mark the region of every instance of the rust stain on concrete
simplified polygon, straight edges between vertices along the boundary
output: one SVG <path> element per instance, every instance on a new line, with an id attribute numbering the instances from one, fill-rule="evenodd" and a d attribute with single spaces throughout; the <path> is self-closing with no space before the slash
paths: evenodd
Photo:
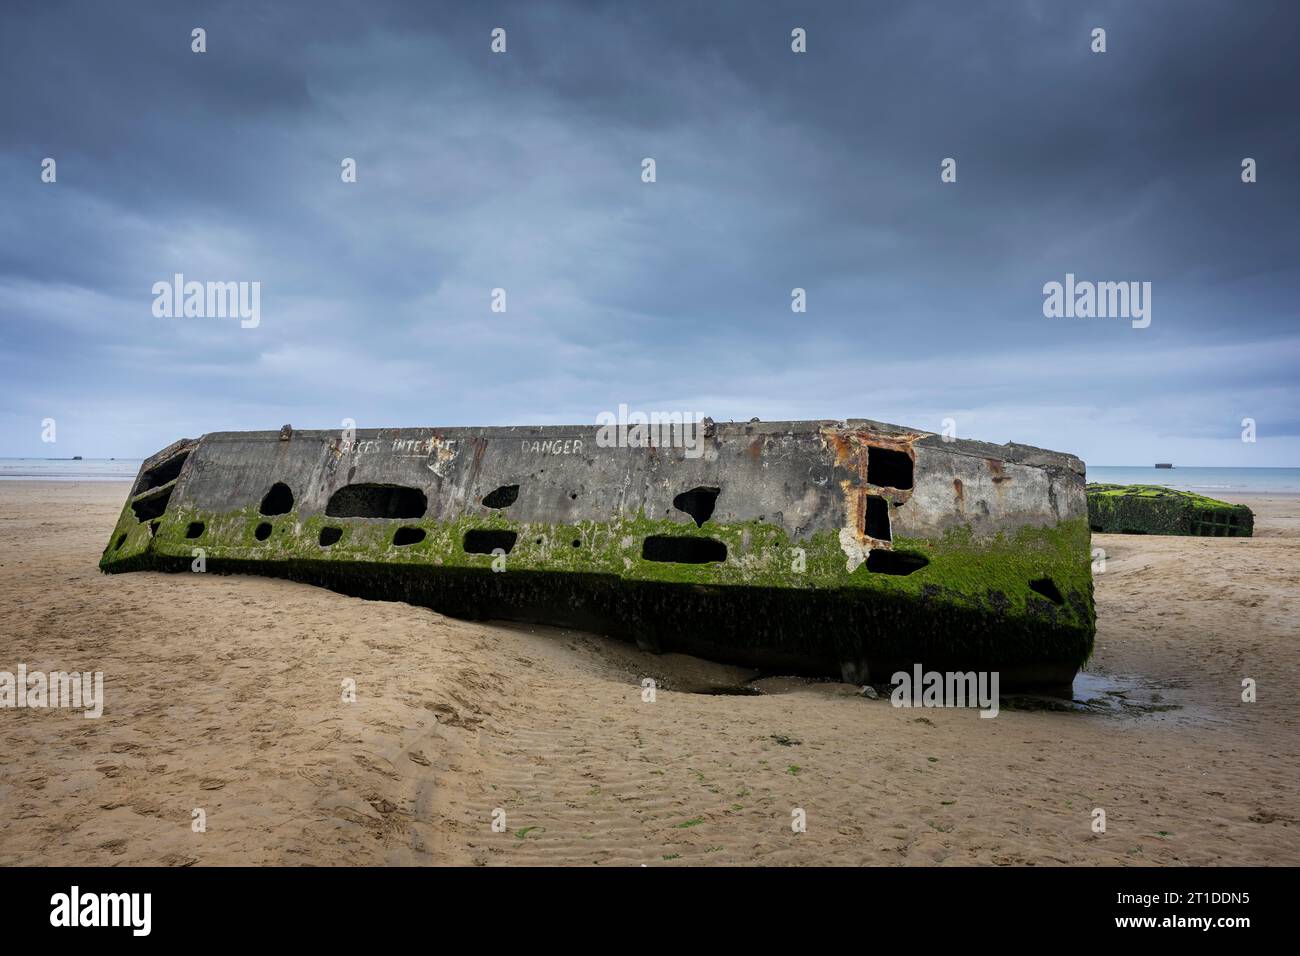
<path id="1" fill-rule="evenodd" d="M 864 428 L 850 429 L 827 427 L 822 429 L 823 444 L 834 452 L 836 467 L 851 472 L 857 479 L 841 479 L 840 485 L 844 494 L 845 508 L 845 529 L 851 531 L 854 541 L 864 547 L 892 549 L 892 542 L 871 537 L 865 533 L 868 497 L 881 497 L 900 505 L 911 498 L 911 490 L 893 490 L 886 492 L 882 486 L 871 486 L 869 470 L 869 454 L 872 447 L 904 453 L 915 462 L 914 443 L 926 433 L 919 432 L 886 433 Z"/>

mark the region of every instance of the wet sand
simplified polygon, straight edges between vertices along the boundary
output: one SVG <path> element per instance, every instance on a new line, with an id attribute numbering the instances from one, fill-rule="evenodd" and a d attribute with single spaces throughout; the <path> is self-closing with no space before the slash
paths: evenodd
<path id="1" fill-rule="evenodd" d="M 1096 583 L 1100 632 L 1088 675 L 1076 684 L 1091 703 L 1052 709 L 1027 700 L 989 720 L 972 711 L 898 709 L 841 684 L 775 679 L 678 655 L 655 657 L 595 635 L 532 626 L 466 623 L 415 607 L 355 599 L 284 581 L 205 574 L 101 576 L 95 565 L 127 493 L 127 483 L 0 482 L 0 670 L 102 670 L 108 699 L 100 720 L 66 710 L 0 709 L 0 864 L 802 864 L 1300 864 L 1300 498 L 1239 496 L 1257 512 L 1255 539 L 1094 536 L 1108 556 Z M 1242 703 L 1242 679 L 1258 681 L 1258 702 Z M 642 702 L 642 678 L 659 681 L 655 702 Z M 1094 807 L 1106 812 L 1106 833 L 1092 832 Z M 697 691 L 758 686 L 759 695 Z M 343 681 L 356 681 L 356 702 L 343 702 Z M 797 808 L 806 814 L 806 833 L 790 829 Z M 204 811 L 206 832 L 194 832 L 194 810 Z"/>

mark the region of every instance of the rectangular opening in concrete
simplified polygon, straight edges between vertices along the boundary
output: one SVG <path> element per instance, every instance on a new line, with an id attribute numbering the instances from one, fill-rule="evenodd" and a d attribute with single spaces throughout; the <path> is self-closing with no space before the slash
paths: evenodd
<path id="1" fill-rule="evenodd" d="M 189 454 L 189 450 L 175 455 L 145 472 L 142 477 L 136 492 L 138 494 L 166 484 L 177 478 Z"/>
<path id="2" fill-rule="evenodd" d="M 161 517 L 169 503 L 173 488 L 168 488 L 164 491 L 144 496 L 132 502 L 131 507 L 138 521 L 145 522 Z"/>
<path id="3" fill-rule="evenodd" d="M 498 549 L 508 554 L 514 548 L 518 535 L 515 531 L 484 529 L 474 529 L 466 532 L 463 541 L 463 548 L 466 553 L 475 554 L 491 554 Z"/>
<path id="4" fill-rule="evenodd" d="M 867 481 L 876 486 L 896 488 L 902 490 L 913 488 L 913 461 L 907 453 L 892 449 L 868 445 Z"/>
<path id="5" fill-rule="evenodd" d="M 725 561 L 727 556 L 726 544 L 713 538 L 701 537 L 667 536 L 649 536 L 643 541 L 642 558 L 648 561 L 658 562 L 700 564 Z"/>
<path id="6" fill-rule="evenodd" d="M 879 496 L 866 496 L 866 506 L 864 520 L 864 533 L 871 538 L 887 541 L 891 540 L 890 521 L 888 511 L 888 500 Z"/>
<path id="7" fill-rule="evenodd" d="M 427 499 L 423 491 L 418 488 L 395 485 L 360 483 L 345 486 L 334 492 L 327 505 L 326 514 L 331 517 L 346 517 L 410 519 L 423 517 L 427 508 Z"/>
<path id="8" fill-rule="evenodd" d="M 928 559 L 921 555 L 913 553 L 882 549 L 874 549 L 869 552 L 866 564 L 867 570 L 873 573 L 878 573 L 903 576 L 908 575 L 928 565 Z"/>

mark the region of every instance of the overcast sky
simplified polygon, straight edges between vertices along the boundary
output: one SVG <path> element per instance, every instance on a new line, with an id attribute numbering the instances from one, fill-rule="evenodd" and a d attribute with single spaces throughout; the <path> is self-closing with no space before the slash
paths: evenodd
<path id="1" fill-rule="evenodd" d="M 953 417 L 959 437 L 1030 443 L 1078 454 L 1093 464 L 1300 465 L 1300 173 L 1298 4 L 1162 2 L 722 3 L 99 3 L 46 2 L 0 7 L 0 456 L 138 457 L 211 430 L 301 427 L 592 423 L 603 409 L 697 411 L 721 420 L 865 417 L 938 431 Z M 1151 322 L 1044 317 L 1042 285 L 1070 274 L 1090 280 L 1151 282 Z M 260 325 L 250 329 L 229 318 L 156 318 L 152 286 L 178 273 L 188 280 L 261 282 Z M 1258 183 L 1241 183 L 1242 158 L 1258 161 Z M 1258 443 L 1240 441 L 1242 418 L 1257 420 Z M 792 28 L 807 29 L 807 53 L 791 52 Z M 791 312 L 792 288 L 807 289 L 807 313 Z M 957 182 L 939 181 L 943 158 L 957 159 Z M 1106 29 L 1106 53 L 1090 52 L 1092 28 Z M 41 443 L 44 418 L 57 420 L 57 444 Z M 191 52 L 193 27 L 206 29 L 207 53 Z M 656 159 L 657 183 L 642 183 L 642 158 Z M 506 29 L 507 53 L 490 51 L 493 28 Z M 341 181 L 343 158 L 357 159 L 357 183 Z M 491 312 L 491 289 L 505 288 L 507 312 Z M 43 158 L 57 160 L 57 182 L 41 182 Z"/>

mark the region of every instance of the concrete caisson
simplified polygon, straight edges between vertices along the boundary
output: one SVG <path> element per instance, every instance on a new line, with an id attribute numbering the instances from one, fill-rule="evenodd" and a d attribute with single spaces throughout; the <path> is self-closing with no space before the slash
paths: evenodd
<path id="1" fill-rule="evenodd" d="M 1067 685 L 1093 648 L 1094 616 L 1083 464 L 1077 457 L 1026 446 L 984 444 L 866 420 L 715 424 L 706 420 L 698 433 L 681 432 L 684 441 L 610 440 L 599 426 L 443 428 L 217 433 L 175 443 L 144 462 L 100 563 L 108 573 L 143 569 L 267 574 L 317 584 L 352 595 L 415 602 L 455 616 L 525 620 L 600 630 L 657 650 L 678 650 L 767 669 L 881 682 L 917 662 L 932 670 L 998 669 L 1003 685 Z"/>

